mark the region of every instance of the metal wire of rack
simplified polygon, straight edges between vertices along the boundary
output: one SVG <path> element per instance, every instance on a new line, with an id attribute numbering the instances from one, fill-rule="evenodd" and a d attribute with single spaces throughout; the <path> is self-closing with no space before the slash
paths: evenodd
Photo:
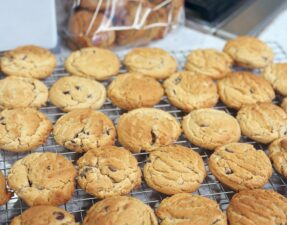
<path id="1" fill-rule="evenodd" d="M 222 210 L 225 211 L 234 192 L 230 189 L 218 182 L 210 172 L 207 163 L 211 151 L 199 148 L 188 142 L 182 134 L 176 143 L 192 148 L 200 154 L 204 161 L 207 175 L 204 181 L 195 193 L 201 195 L 208 197 L 218 202 Z M 86 212 L 98 199 L 85 193 L 82 189 L 77 186 L 72 199 L 62 207 L 73 214 L 78 222 L 82 222 Z M 15 195 L 7 204 L 0 206 L 0 225 L 8 225 L 13 217 L 22 213 L 27 207 L 24 202 Z M 131 192 L 131 196 L 137 197 L 156 210 L 160 202 L 166 196 L 148 187 L 144 181 L 138 189 Z M 74 162 L 82 155 L 69 151 L 58 145 L 50 134 L 46 143 L 35 151 L 40 152 L 44 152 L 49 151 L 58 153 L 63 155 Z M 24 157 L 30 153 L 13 153 L 2 151 L 0 153 L 0 169 L 7 177 L 10 167 L 15 161 Z M 272 176 L 264 187 L 266 189 L 272 189 L 287 197 L 287 180 L 274 171 Z M 116 107 L 107 99 L 104 105 L 100 110 L 111 118 L 116 126 L 118 118 L 124 111 Z M 52 76 L 46 79 L 45 82 L 49 87 L 59 78 L 68 75 L 63 67 L 63 62 L 66 57 L 62 55 L 57 58 L 59 64 Z M 170 112 L 179 122 L 185 114 L 180 110 L 170 105 L 166 97 L 163 97 L 160 103 L 154 107 Z M 45 113 L 53 123 L 64 113 L 49 103 L 40 110 Z M 275 62 L 282 62 L 287 61 L 287 53 L 275 42 L 269 42 L 276 56 Z M 176 51 L 171 53 L 176 58 L 179 65 L 179 70 L 183 69 L 185 60 L 187 55 L 190 51 Z M 137 159 L 140 166 L 142 169 L 147 159 L 148 154 L 146 152 L 134 154 Z M 266 151 L 266 145 L 259 144 L 243 136 L 240 141 L 254 145 L 256 149 L 262 149 Z M 236 115 L 236 111 L 230 109 L 219 102 L 215 108 L 226 112 L 234 116 Z M 277 96 L 274 103 L 280 103 L 283 97 Z M 107 86 L 109 82 L 103 82 Z M 124 72 L 124 67 L 121 71 Z"/>

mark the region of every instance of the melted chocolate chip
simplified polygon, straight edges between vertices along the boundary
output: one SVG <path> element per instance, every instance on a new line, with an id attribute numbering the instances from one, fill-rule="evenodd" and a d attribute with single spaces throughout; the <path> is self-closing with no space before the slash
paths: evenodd
<path id="1" fill-rule="evenodd" d="M 80 86 L 75 86 L 76 91 L 77 90 L 80 90 Z"/>
<path id="2" fill-rule="evenodd" d="M 64 96 L 65 95 L 69 95 L 70 93 L 70 91 L 63 91 Z"/>
<path id="3" fill-rule="evenodd" d="M 65 217 L 65 215 L 61 212 L 54 212 L 53 214 L 55 218 L 55 219 L 59 220 L 63 220 Z"/>
<path id="4" fill-rule="evenodd" d="M 153 130 L 151 130 L 151 136 L 152 140 L 151 141 L 151 145 L 154 145 L 156 143 L 157 137 Z"/>
<path id="5" fill-rule="evenodd" d="M 226 147 L 225 151 L 231 153 L 235 153 L 233 151 L 227 148 Z"/>
<path id="6" fill-rule="evenodd" d="M 90 94 L 86 97 L 88 98 L 92 98 L 92 94 Z"/>
<path id="7" fill-rule="evenodd" d="M 118 170 L 116 168 L 110 165 L 109 167 L 108 165 L 109 170 L 113 172 L 116 172 Z"/>
<path id="8" fill-rule="evenodd" d="M 225 168 L 225 173 L 228 175 L 233 174 L 233 171 L 229 168 Z"/>

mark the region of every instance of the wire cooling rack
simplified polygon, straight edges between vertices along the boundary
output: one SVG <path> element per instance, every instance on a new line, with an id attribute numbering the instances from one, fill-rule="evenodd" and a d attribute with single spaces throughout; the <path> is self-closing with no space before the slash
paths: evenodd
<path id="1" fill-rule="evenodd" d="M 182 134 L 176 143 L 192 148 L 200 154 L 204 161 L 207 175 L 200 188 L 194 193 L 208 197 L 218 202 L 221 208 L 225 211 L 234 192 L 225 186 L 218 182 L 208 169 L 207 162 L 211 152 L 207 150 L 199 148 L 190 144 Z M 98 199 L 85 193 L 82 189 L 77 186 L 72 199 L 62 207 L 73 214 L 78 222 L 82 222 L 86 212 Z M 28 207 L 15 195 L 8 203 L 0 207 L 0 225 L 8 225 L 13 217 L 20 214 Z M 131 192 L 131 195 L 142 200 L 153 208 L 157 208 L 161 200 L 167 196 L 155 191 L 147 186 L 144 180 L 138 189 Z M 56 144 L 51 134 L 46 143 L 35 151 L 40 152 L 44 152 L 49 151 L 59 153 L 65 156 L 74 162 L 82 155 L 67 150 Z M 287 197 L 287 180 L 274 171 L 272 176 L 264 188 L 274 190 Z M 18 154 L 0 151 L 0 168 L 5 175 L 7 175 L 11 166 L 15 161 L 24 157 L 30 153 Z M 101 111 L 110 117 L 117 126 L 118 117 L 125 112 L 116 107 L 107 99 Z M 154 107 L 170 112 L 179 122 L 185 114 L 180 110 L 170 105 L 166 97 L 163 97 L 160 103 Z M 44 81 L 49 87 L 59 78 L 68 75 L 63 67 L 63 62 L 66 56 L 59 56 L 58 59 L 59 64 L 52 76 Z M 63 113 L 51 104 L 49 104 L 41 109 L 50 119 L 54 123 Z M 273 42 L 269 42 L 276 56 L 275 62 L 280 62 L 287 61 L 287 55 L 277 43 Z M 179 70 L 183 69 L 185 60 L 187 55 L 190 51 L 177 51 L 172 53 L 177 60 L 179 66 Z M 243 136 L 242 135 L 241 142 L 249 143 L 254 145 L 256 149 L 263 149 L 266 151 L 267 146 L 255 142 Z M 135 155 L 141 168 L 143 168 L 148 156 L 148 153 L 139 153 Z M 215 108 L 226 112 L 234 116 L 236 115 L 236 111 L 229 109 L 219 102 Z M 274 102 L 277 104 L 281 102 L 282 96 L 277 96 Z M 103 84 L 109 85 L 109 81 Z M 124 67 L 121 71 L 124 72 Z"/>

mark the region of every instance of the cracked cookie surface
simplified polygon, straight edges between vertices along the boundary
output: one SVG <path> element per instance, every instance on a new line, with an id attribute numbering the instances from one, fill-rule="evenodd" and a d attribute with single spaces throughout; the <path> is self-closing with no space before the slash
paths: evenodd
<path id="1" fill-rule="evenodd" d="M 27 46 L 23 46 L 7 52 L 4 54 L 0 61 L 1 65 L 1 69 L 4 74 L 13 76 L 30 77 L 38 79 L 43 79 L 51 75 L 53 71 L 56 66 L 56 59 L 54 55 L 48 50 L 37 46 L 29 45 Z"/>
<path id="2" fill-rule="evenodd" d="M 241 133 L 239 125 L 235 118 L 223 111 L 214 109 L 200 109 L 193 111 L 183 118 L 182 125 L 184 133 L 187 139 L 193 144 L 206 149 L 211 150 L 222 145 L 233 142 L 236 142 L 240 139 Z"/>
<path id="3" fill-rule="evenodd" d="M 269 156 L 277 172 L 279 173 L 286 178 L 287 178 L 287 137 L 282 137 L 284 138 L 280 138 L 272 142 L 268 148 L 269 152 Z"/>
<path id="4" fill-rule="evenodd" d="M 227 225 L 227 220 L 225 214 L 221 210 L 218 204 L 214 201 L 208 198 L 202 196 L 189 194 L 185 193 L 179 193 L 181 194 L 176 194 L 171 197 L 166 198 L 160 203 L 159 207 L 156 212 L 157 216 L 162 220 L 160 225 L 219 225 Z"/>
<path id="5" fill-rule="evenodd" d="M 110 197 L 116 195 L 124 195 L 129 193 L 133 188 L 137 188 L 141 182 L 141 171 L 139 167 L 136 158 L 127 150 L 114 146 L 109 146 L 107 147 L 97 148 L 89 151 L 77 161 L 78 169 L 79 173 L 78 180 L 79 185 L 88 193 L 99 198 L 105 198 Z"/>
<path id="6" fill-rule="evenodd" d="M 211 172 L 219 181 L 234 190 L 239 191 L 247 189 L 251 189 L 260 188 L 268 181 L 272 174 L 272 166 L 270 161 L 266 154 L 261 150 L 256 150 L 252 145 L 244 143 L 229 143 L 231 144 L 224 145 L 215 149 L 215 151 L 209 159 L 208 165 Z"/>
<path id="7" fill-rule="evenodd" d="M 117 76 L 112 82 L 108 88 L 108 96 L 114 104 L 123 109 L 128 110 L 143 107 L 152 107 L 159 102 L 161 98 L 164 94 L 164 91 L 160 83 L 153 78 L 149 77 L 136 73 L 127 73 Z"/>
<path id="8" fill-rule="evenodd" d="M 20 215 L 13 218 L 10 225 L 79 225 L 79 223 L 76 223 L 75 220 L 74 216 L 68 212 L 60 208 L 53 206 L 44 205 L 42 206 L 34 206 L 26 210 Z"/>
<path id="9" fill-rule="evenodd" d="M 238 121 L 243 135 L 247 136 L 251 139 L 261 143 L 267 144 L 273 141 L 278 138 L 285 136 L 287 133 L 287 114 L 278 106 L 271 103 L 263 103 L 255 105 L 249 105 L 242 108 L 238 113 L 236 117 Z"/>
<path id="10" fill-rule="evenodd" d="M 75 183 L 76 171 L 71 162 L 62 155 L 50 152 L 46 152 L 44 153 L 33 153 L 15 162 L 10 169 L 8 176 L 8 184 L 15 192 L 28 206 L 43 205 L 62 205 L 71 199 L 75 188 Z"/>
<path id="11" fill-rule="evenodd" d="M 62 146 L 70 150 L 77 152 L 86 152 L 94 148 L 105 146 L 113 145 L 115 141 L 116 131 L 112 121 L 107 117 L 104 113 L 90 109 L 75 109 L 64 115 L 58 119 L 54 127 L 53 131 L 54 137 L 57 143 Z"/>
<path id="12" fill-rule="evenodd" d="M 223 51 L 229 55 L 235 62 L 237 65 L 252 69 L 261 68 L 263 68 L 267 66 L 272 63 L 274 56 L 274 55 L 271 48 L 266 44 L 258 39 L 254 37 L 248 36 L 241 36 L 231 40 L 227 41 Z"/>
<path id="13" fill-rule="evenodd" d="M 74 109 L 84 108 L 88 108 L 97 109 L 101 108 L 105 101 L 106 97 L 106 91 L 104 85 L 94 80 L 88 79 L 82 77 L 70 76 L 66 76 L 68 77 L 63 77 L 56 81 L 51 88 L 49 94 L 49 98 L 52 103 L 63 111 L 68 112 Z"/>
<path id="14" fill-rule="evenodd" d="M 163 146 L 169 145 L 175 142 L 181 133 L 180 125 L 174 117 L 169 113 L 158 109 L 150 108 L 139 108 L 131 111 L 120 116 L 117 129 L 119 142 L 126 148 L 132 152 L 151 151 L 158 147 Z"/>
<path id="15" fill-rule="evenodd" d="M 5 108 L 9 109 L 14 108 L 22 108 L 26 107 L 39 108 L 44 105 L 47 101 L 48 97 L 48 89 L 46 85 L 40 81 L 36 79 L 25 77 L 8 76 L 7 78 L 0 80 L 0 110 Z"/>
<path id="16" fill-rule="evenodd" d="M 240 109 L 242 106 L 250 104 L 255 104 L 263 102 L 271 102 L 275 98 L 275 94 L 273 89 L 271 85 L 264 79 L 251 73 L 247 72 L 235 72 L 230 74 L 218 82 L 218 87 L 220 98 L 228 107 L 236 109 Z"/>
<path id="17" fill-rule="evenodd" d="M 18 109 L 6 109 L 0 112 L 0 147 L 1 149 L 13 152 L 24 152 L 32 150 L 36 148 L 45 143 L 52 129 L 52 124 L 49 120 L 43 113 L 31 108 L 20 108 Z"/>
<path id="18" fill-rule="evenodd" d="M 1 170 L 0 171 L 0 206 L 4 204 L 9 201 L 13 194 L 12 193 L 12 192 L 7 191 L 6 187 L 6 183 L 5 178 Z"/>
<path id="19" fill-rule="evenodd" d="M 185 68 L 186 70 L 191 71 L 199 75 L 205 76 L 209 77 L 213 79 L 220 79 L 226 76 L 231 70 L 233 60 L 229 57 L 229 55 L 223 52 L 218 51 L 214 49 L 199 49 L 191 52 L 187 57 Z"/>
<path id="20" fill-rule="evenodd" d="M 287 199 L 283 196 L 272 190 L 268 190 L 256 189 L 254 190 L 246 190 L 242 191 L 235 195 L 233 197 L 227 209 L 227 217 L 230 225 L 272 225 L 287 224 Z"/>
<path id="21" fill-rule="evenodd" d="M 276 63 L 278 64 L 273 64 L 267 67 L 262 71 L 262 75 L 272 86 L 272 87 L 282 95 L 285 96 L 287 96 L 287 63 Z"/>
<path id="22" fill-rule="evenodd" d="M 166 94 L 170 102 L 175 106 L 183 110 L 184 111 L 189 112 L 196 109 L 203 108 L 209 108 L 214 106 L 217 102 L 219 97 L 217 91 L 217 87 L 215 83 L 208 77 L 200 76 L 193 72 L 186 71 L 182 71 L 174 74 L 172 76 L 165 80 L 163 85 L 165 89 Z"/>
<path id="23" fill-rule="evenodd" d="M 148 161 L 145 165 L 144 170 L 144 176 L 145 180 L 150 187 L 162 193 L 169 195 L 186 192 L 190 193 L 196 191 L 205 178 L 206 174 L 203 161 L 200 155 L 196 152 L 189 148 L 183 146 L 177 145 L 162 147 L 156 149 L 150 153 Z"/>
<path id="24" fill-rule="evenodd" d="M 113 224 L 120 225 L 158 225 L 157 219 L 152 209 L 141 201 L 135 198 L 126 196 L 116 196 L 118 197 L 113 197 L 102 200 L 93 205 L 88 211 L 86 217 L 84 218 L 83 225 L 109 225 Z"/>
<path id="25" fill-rule="evenodd" d="M 83 48 L 81 50 L 75 51 L 70 54 L 66 60 L 64 65 L 66 70 L 72 75 L 100 80 L 105 80 L 118 73 L 120 68 L 120 62 L 117 56 L 110 50 L 93 47 Z"/>
<path id="26" fill-rule="evenodd" d="M 176 71 L 177 65 L 176 61 L 173 56 L 172 56 L 166 51 L 162 49 L 158 48 L 135 48 L 126 55 L 124 59 L 124 63 L 127 68 L 129 72 L 136 72 L 159 79 L 164 79 L 168 77 Z"/>

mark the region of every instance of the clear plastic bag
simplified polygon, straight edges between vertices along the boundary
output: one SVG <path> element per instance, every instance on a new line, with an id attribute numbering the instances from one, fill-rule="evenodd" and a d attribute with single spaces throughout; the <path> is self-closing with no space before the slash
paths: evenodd
<path id="1" fill-rule="evenodd" d="M 180 24 L 183 24 L 184 16 L 183 8 L 184 0 L 78 0 L 75 3 L 68 21 L 67 29 L 65 29 L 65 35 L 69 45 L 72 49 L 90 46 L 95 46 L 107 48 L 111 48 L 117 46 L 136 46 L 146 44 L 153 40 L 157 40 L 163 38 L 172 30 Z"/>

